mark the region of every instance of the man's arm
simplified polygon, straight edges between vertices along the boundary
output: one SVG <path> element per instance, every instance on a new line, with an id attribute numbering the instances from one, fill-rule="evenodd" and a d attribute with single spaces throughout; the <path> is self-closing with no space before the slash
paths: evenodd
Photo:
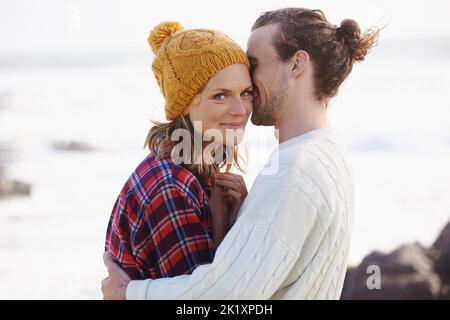
<path id="1" fill-rule="evenodd" d="M 286 278 L 300 254 L 308 235 L 314 226 L 317 218 L 317 205 L 311 199 L 310 195 L 297 186 L 292 186 L 280 183 L 272 183 L 266 179 L 263 186 L 250 193 L 243 207 L 240 217 L 226 236 L 217 250 L 213 263 L 200 266 L 190 275 L 152 280 L 142 280 L 132 281 L 127 285 L 126 294 L 128 299 L 269 299 Z"/>

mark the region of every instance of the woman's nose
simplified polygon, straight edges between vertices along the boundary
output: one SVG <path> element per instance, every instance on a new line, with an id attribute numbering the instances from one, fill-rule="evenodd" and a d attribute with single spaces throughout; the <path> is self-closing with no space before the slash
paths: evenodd
<path id="1" fill-rule="evenodd" d="M 240 97 L 236 99 L 236 101 L 231 109 L 231 114 L 236 115 L 245 115 L 247 114 L 247 110 L 245 104 L 245 103 L 241 97 Z"/>

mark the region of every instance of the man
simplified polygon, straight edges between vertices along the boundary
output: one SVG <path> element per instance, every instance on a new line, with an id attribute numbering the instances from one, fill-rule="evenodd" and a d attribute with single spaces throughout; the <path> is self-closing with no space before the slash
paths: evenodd
<path id="1" fill-rule="evenodd" d="M 218 248 L 213 263 L 198 266 L 192 274 L 169 278 L 130 281 L 126 274 L 106 255 L 105 262 L 110 276 L 101 283 L 105 299 L 339 299 L 345 275 L 353 219 L 354 193 L 348 161 L 334 129 L 330 127 L 327 116 L 327 105 L 351 70 L 354 62 L 363 60 L 367 52 L 376 42 L 378 31 L 361 34 L 358 24 L 352 20 L 344 20 L 338 28 L 328 22 L 321 11 L 298 8 L 288 8 L 264 13 L 255 22 L 248 43 L 247 53 L 252 65 L 252 78 L 256 89 L 252 122 L 256 125 L 275 126 L 279 131 L 279 147 L 269 158 L 266 168 L 276 161 L 279 167 L 275 174 L 258 176 L 239 212 L 239 217 Z"/>

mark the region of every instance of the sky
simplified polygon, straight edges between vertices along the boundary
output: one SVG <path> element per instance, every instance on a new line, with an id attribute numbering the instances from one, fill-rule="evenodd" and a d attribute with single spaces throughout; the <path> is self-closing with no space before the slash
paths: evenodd
<path id="1" fill-rule="evenodd" d="M 148 50 L 146 39 L 150 30 L 158 23 L 165 20 L 178 20 L 187 28 L 197 28 L 202 27 L 218 29 L 226 33 L 244 47 L 252 24 L 261 12 L 282 7 L 293 6 L 322 9 L 330 21 L 337 24 L 344 18 L 354 18 L 364 27 L 374 25 L 389 25 L 383 34 L 384 39 L 408 38 L 413 39 L 450 37 L 450 20 L 447 15 L 450 10 L 450 2 L 445 0 L 415 1 L 375 1 L 371 0 L 333 1 L 329 0 L 303 1 L 236 1 L 158 1 L 72 0 L 2 0 L 0 8 L 0 56 L 9 55 L 50 54 L 80 54 L 110 51 Z"/>

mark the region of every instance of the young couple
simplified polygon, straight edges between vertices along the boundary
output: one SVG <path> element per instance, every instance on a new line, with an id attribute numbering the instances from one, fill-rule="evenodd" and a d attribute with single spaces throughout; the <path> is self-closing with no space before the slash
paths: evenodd
<path id="1" fill-rule="evenodd" d="M 375 29 L 362 34 L 355 20 L 345 20 L 338 26 L 331 24 L 320 10 L 287 8 L 263 13 L 253 25 L 246 53 L 225 34 L 207 29 L 184 30 L 177 22 L 160 23 L 150 34 L 149 41 L 155 55 L 152 67 L 164 98 L 167 123 L 157 123 L 151 128 L 146 143 L 151 151 L 129 178 L 116 201 L 108 227 L 104 260 L 109 276 L 101 282 L 104 299 L 339 299 L 344 280 L 352 227 L 354 198 L 350 168 L 344 149 L 327 118 L 327 104 L 351 71 L 354 63 L 363 60 L 369 49 L 375 45 L 378 35 Z M 243 130 L 251 113 L 251 122 L 256 125 L 273 126 L 278 130 L 279 145 L 269 158 L 265 168 L 277 163 L 276 173 L 258 175 L 249 193 L 241 176 L 229 172 L 231 164 L 239 168 L 237 145 L 240 140 L 226 133 Z M 209 149 L 206 141 L 200 144 L 201 153 L 193 147 L 181 150 L 182 158 L 192 161 L 175 161 L 178 139 L 173 139 L 178 128 L 189 134 L 182 139 L 193 140 L 213 129 L 224 137 L 221 141 L 225 150 Z"/>

